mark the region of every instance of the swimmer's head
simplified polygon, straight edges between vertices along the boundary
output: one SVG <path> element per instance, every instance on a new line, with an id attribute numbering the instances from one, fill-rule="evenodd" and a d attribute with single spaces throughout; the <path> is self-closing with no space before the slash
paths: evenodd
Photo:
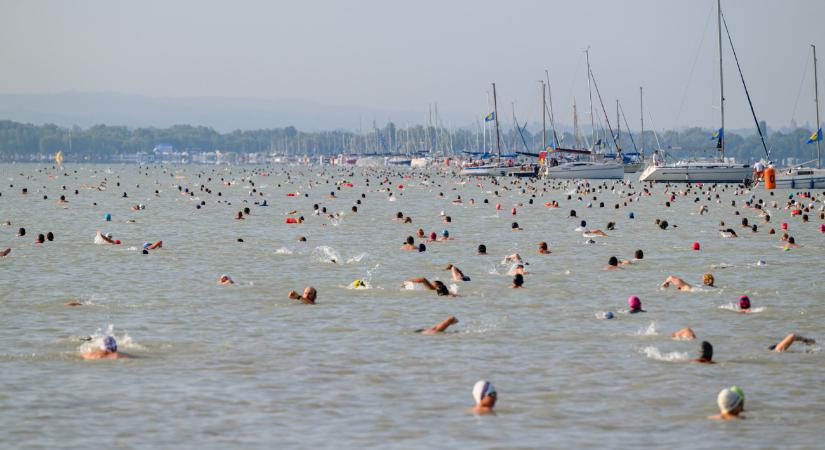
<path id="1" fill-rule="evenodd" d="M 634 258 L 640 260 L 644 258 L 644 254 L 642 250 L 641 249 L 637 249 L 634 254 Z"/>
<path id="2" fill-rule="evenodd" d="M 618 258 L 615 256 L 611 256 L 608 262 L 609 266 L 612 266 L 617 267 L 618 265 Z"/>
<path id="3" fill-rule="evenodd" d="M 584 228 L 585 226 L 586 228 L 586 222 L 587 221 L 584 220 L 580 221 L 580 227 Z"/>
<path id="4" fill-rule="evenodd" d="M 522 274 L 518 273 L 514 275 L 513 281 L 513 285 L 519 287 L 523 286 L 524 282 L 524 278 Z"/>
<path id="5" fill-rule="evenodd" d="M 435 232 L 431 232 L 429 236 L 429 239 L 432 240 L 436 240 L 437 236 Z"/>
<path id="6" fill-rule="evenodd" d="M 705 273 L 703 276 L 703 284 L 707 286 L 713 286 L 715 281 L 714 276 L 710 273 Z"/>
<path id="7" fill-rule="evenodd" d="M 423 252 L 426 251 L 426 245 L 424 243 L 420 243 L 418 246 L 418 250 L 419 252 Z"/>
<path id="8" fill-rule="evenodd" d="M 477 249 L 477 253 L 481 255 L 486 255 L 486 251 L 487 251 L 486 245 L 482 244 L 480 244 Z"/>
<path id="9" fill-rule="evenodd" d="M 717 403 L 721 413 L 726 414 L 736 414 L 741 411 L 743 399 L 737 392 L 731 389 L 724 389 L 718 394 Z"/>
<path id="10" fill-rule="evenodd" d="M 409 245 L 413 245 L 414 243 L 414 237 L 412 236 L 408 236 L 405 241 L 405 244 Z"/>
<path id="11" fill-rule="evenodd" d="M 473 386 L 472 394 L 477 406 L 485 406 L 490 408 L 494 406 L 497 398 L 497 393 L 492 383 L 485 380 L 480 380 Z"/>
<path id="12" fill-rule="evenodd" d="M 113 236 L 111 232 L 107 232 L 105 236 L 110 239 L 112 239 Z"/>
<path id="13" fill-rule="evenodd" d="M 615 316 L 613 312 L 608 311 L 608 312 L 605 313 L 604 318 L 610 320 L 608 319 L 613 319 Z"/>
<path id="14" fill-rule="evenodd" d="M 142 247 L 144 249 L 146 249 L 151 246 L 151 243 L 147 242 L 145 242 Z"/>
<path id="15" fill-rule="evenodd" d="M 706 361 L 712 361 L 713 355 L 713 346 L 707 341 L 703 341 L 700 345 L 700 349 L 699 353 L 700 353 L 699 359 Z"/>
<path id="16" fill-rule="evenodd" d="M 743 295 L 741 296 L 740 296 L 738 305 L 741 310 L 749 310 L 751 306 L 751 304 L 748 296 L 744 295 Z"/>
<path id="17" fill-rule="evenodd" d="M 112 353 L 117 352 L 117 344 L 115 338 L 112 336 L 106 336 L 103 340 L 101 344 L 101 350 L 112 352 Z"/>
<path id="18" fill-rule="evenodd" d="M 361 279 L 357 279 L 352 282 L 352 286 L 356 288 L 360 287 L 364 285 L 363 281 Z"/>
<path id="19" fill-rule="evenodd" d="M 628 298 L 628 305 L 631 311 L 638 311 L 642 309 L 641 299 L 637 296 L 633 295 Z"/>
<path id="20" fill-rule="evenodd" d="M 448 230 L 444 229 L 442 232 L 442 237 L 449 237 L 449 233 Z"/>
<path id="21" fill-rule="evenodd" d="M 432 282 L 436 289 L 435 289 L 438 296 L 446 296 L 450 294 L 448 288 L 443 282 L 436 280 Z"/>

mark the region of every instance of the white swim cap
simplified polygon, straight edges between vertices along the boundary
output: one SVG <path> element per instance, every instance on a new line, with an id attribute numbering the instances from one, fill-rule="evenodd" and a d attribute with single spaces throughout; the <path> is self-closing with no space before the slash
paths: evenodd
<path id="1" fill-rule="evenodd" d="M 723 389 L 718 395 L 717 399 L 717 403 L 719 408 L 722 413 L 728 413 L 734 409 L 741 404 L 742 399 L 740 395 L 736 392 L 730 389 Z"/>
<path id="2" fill-rule="evenodd" d="M 105 236 L 110 239 L 112 238 L 112 234 L 110 231 L 108 234 L 107 232 Z"/>
<path id="3" fill-rule="evenodd" d="M 474 399 L 477 404 L 480 403 L 483 398 L 492 394 L 495 394 L 496 392 L 495 388 L 491 382 L 484 380 L 479 380 L 474 386 L 472 393 Z"/>

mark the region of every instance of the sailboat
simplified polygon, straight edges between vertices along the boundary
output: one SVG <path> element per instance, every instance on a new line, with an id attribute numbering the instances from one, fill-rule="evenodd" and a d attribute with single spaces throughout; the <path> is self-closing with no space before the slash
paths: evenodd
<path id="1" fill-rule="evenodd" d="M 584 155 L 590 155 L 590 160 L 581 159 L 559 164 L 545 164 L 545 177 L 552 179 L 622 179 L 624 175 L 624 165 L 613 161 L 604 161 L 602 156 L 602 161 L 597 160 L 595 150 L 596 145 L 595 130 L 595 122 L 593 112 L 592 89 L 590 89 L 590 109 L 592 144 L 589 150 L 566 149 L 556 148 L 553 152 L 560 152 Z M 589 48 L 586 52 L 588 76 L 588 87 L 590 87 L 591 81 L 595 82 L 590 68 L 589 53 Z M 618 150 L 618 145 L 613 134 L 614 142 Z M 605 113 L 605 119 L 609 127 L 609 122 Z M 554 157 L 551 161 L 556 161 Z"/>
<path id="2" fill-rule="evenodd" d="M 640 181 L 645 182 L 741 182 L 752 175 L 750 165 L 725 161 L 724 110 L 724 92 L 722 54 L 722 23 L 721 0 L 717 0 L 718 43 L 719 55 L 720 95 L 721 117 L 721 127 L 718 133 L 717 147 L 721 153 L 718 161 L 680 161 L 673 163 L 659 163 L 658 156 L 653 159 L 652 164 L 645 169 L 640 177 Z"/>
<path id="3" fill-rule="evenodd" d="M 813 56 L 814 85 L 816 108 L 816 130 L 809 139 L 808 143 L 816 143 L 817 147 L 817 151 L 816 168 L 806 167 L 800 165 L 776 173 L 775 182 L 776 188 L 783 189 L 825 189 L 825 171 L 821 167 L 821 153 L 820 144 L 823 138 L 819 110 L 817 67 L 816 50 L 815 45 L 811 44 Z"/>
<path id="4" fill-rule="evenodd" d="M 536 176 L 536 169 L 532 166 L 522 166 L 514 164 L 512 159 L 507 163 L 502 163 L 501 144 L 500 132 L 495 83 L 492 83 L 493 95 L 493 104 L 494 110 L 488 117 L 495 123 L 496 139 L 496 161 L 490 163 L 463 167 L 459 174 L 465 176 L 505 176 L 532 177 Z M 503 156 L 515 158 L 516 154 Z M 482 159 L 486 156 L 483 154 Z"/>

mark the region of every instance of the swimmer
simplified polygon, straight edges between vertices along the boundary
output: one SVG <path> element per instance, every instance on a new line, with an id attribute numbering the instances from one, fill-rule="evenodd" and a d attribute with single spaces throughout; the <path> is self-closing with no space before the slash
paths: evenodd
<path id="1" fill-rule="evenodd" d="M 411 251 L 413 250 L 417 250 L 418 248 L 415 244 L 414 238 L 412 236 L 408 236 L 405 241 L 401 248 L 403 250 L 407 250 Z"/>
<path id="2" fill-rule="evenodd" d="M 720 235 L 725 238 L 736 238 L 738 237 L 736 233 L 733 229 L 729 228 L 722 230 L 720 230 Z"/>
<path id="3" fill-rule="evenodd" d="M 510 288 L 516 289 L 521 288 L 523 288 L 524 280 L 523 275 L 519 273 L 516 273 L 514 277 L 510 286 Z"/>
<path id="4" fill-rule="evenodd" d="M 693 362 L 707 364 L 712 364 L 716 363 L 712 360 L 713 356 L 713 347 L 708 341 L 703 341 L 700 345 L 700 356 L 697 358 L 690 361 Z"/>
<path id="5" fill-rule="evenodd" d="M 451 240 L 448 230 L 444 229 L 440 238 L 439 239 L 440 241 L 444 241 Z"/>
<path id="6" fill-rule="evenodd" d="M 813 339 L 807 338 L 791 333 L 778 343 L 769 347 L 769 350 L 776 352 L 783 352 L 787 350 L 791 346 L 793 342 L 801 342 L 808 345 L 812 345 L 817 342 Z"/>
<path id="7" fill-rule="evenodd" d="M 646 310 L 642 309 L 642 304 L 640 298 L 637 296 L 633 295 L 628 298 L 629 314 L 646 313 Z"/>
<path id="8" fill-rule="evenodd" d="M 361 279 L 355 279 L 349 286 L 350 288 L 357 289 L 363 288 L 365 289 L 368 287 L 366 283 Z"/>
<path id="9" fill-rule="evenodd" d="M 411 279 L 401 284 L 404 286 L 408 283 L 414 283 L 421 284 L 429 290 L 434 290 L 438 296 L 442 296 L 455 297 L 455 294 L 450 293 L 446 285 L 442 281 L 436 280 L 430 282 L 427 278 L 421 277 Z"/>
<path id="10" fill-rule="evenodd" d="M 448 264 L 445 268 L 445 270 L 451 270 L 453 281 L 471 281 L 470 277 L 466 276 L 459 268 L 452 264 Z"/>
<path id="11" fill-rule="evenodd" d="M 696 338 L 694 331 L 690 327 L 686 327 L 671 334 L 671 337 L 675 339 L 688 340 L 692 340 Z"/>
<path id="12" fill-rule="evenodd" d="M 548 247 L 548 244 L 543 241 L 538 244 L 538 253 L 541 254 L 550 254 L 551 252 Z"/>
<path id="13" fill-rule="evenodd" d="M 221 285 L 229 285 L 234 284 L 234 282 L 231 278 L 231 277 L 226 274 L 222 274 L 217 282 Z"/>
<path id="14" fill-rule="evenodd" d="M 317 292 L 315 288 L 310 286 L 306 286 L 301 296 L 295 290 L 288 292 L 288 298 L 300 301 L 305 304 L 316 304 Z"/>
<path id="15" fill-rule="evenodd" d="M 117 343 L 114 337 L 110 336 L 106 336 L 102 341 L 100 348 L 80 355 L 85 359 L 108 359 L 129 358 L 128 355 L 118 352 L 117 347 Z"/>
<path id="16" fill-rule="evenodd" d="M 158 248 L 162 248 L 163 242 L 164 241 L 157 241 L 153 243 L 147 242 L 146 241 L 143 245 L 143 249 L 150 250 L 156 249 Z"/>
<path id="17" fill-rule="evenodd" d="M 672 283 L 679 291 L 692 291 L 692 286 L 679 277 L 674 275 L 670 275 L 659 287 L 663 289 L 667 289 Z"/>
<path id="18" fill-rule="evenodd" d="M 611 256 L 608 262 L 608 266 L 606 266 L 604 270 L 613 270 L 617 269 L 621 266 L 627 265 L 632 263 L 628 260 L 620 260 L 615 256 Z"/>
<path id="19" fill-rule="evenodd" d="M 487 250 L 486 245 L 482 244 L 480 244 L 477 248 L 477 255 L 484 256 L 488 255 L 487 254 Z"/>
<path id="20" fill-rule="evenodd" d="M 429 328 L 416 330 L 417 334 L 418 333 L 429 335 L 440 333 L 446 331 L 449 326 L 459 323 L 458 319 L 453 316 L 451 316 L 443 321 Z"/>
<path id="21" fill-rule="evenodd" d="M 715 280 L 714 276 L 710 273 L 705 273 L 703 276 L 703 285 L 710 287 L 714 287 Z"/>
<path id="22" fill-rule="evenodd" d="M 497 393 L 493 384 L 485 380 L 480 380 L 474 385 L 472 393 L 476 404 L 473 408 L 468 409 L 468 412 L 478 414 L 494 414 L 494 407 L 497 400 Z"/>
<path id="23" fill-rule="evenodd" d="M 738 308 L 739 306 L 739 312 L 746 313 L 751 312 L 751 304 L 748 296 L 744 295 L 743 295 L 739 297 Z"/>
<path id="24" fill-rule="evenodd" d="M 720 414 L 708 417 L 708 419 L 715 420 L 745 419 L 745 417 L 740 415 L 743 408 L 743 396 L 731 389 L 723 389 L 718 395 L 717 400 L 717 404 L 720 410 Z"/>
<path id="25" fill-rule="evenodd" d="M 115 242 L 113 238 L 111 233 L 106 233 L 104 236 L 99 230 L 96 232 L 96 236 L 95 240 L 97 241 L 101 240 L 107 243 L 111 244 L 115 244 Z"/>
<path id="26" fill-rule="evenodd" d="M 600 229 L 590 229 L 592 230 L 588 230 L 584 231 L 583 236 L 586 237 L 591 237 L 595 236 L 604 237 L 610 237 Z"/>

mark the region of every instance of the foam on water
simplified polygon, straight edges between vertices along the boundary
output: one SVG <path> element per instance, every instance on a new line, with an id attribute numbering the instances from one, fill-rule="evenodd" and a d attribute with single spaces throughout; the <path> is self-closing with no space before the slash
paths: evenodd
<path id="1" fill-rule="evenodd" d="M 656 347 L 652 346 L 648 346 L 641 349 L 640 352 L 648 358 L 660 361 L 671 362 L 680 362 L 689 360 L 689 354 L 686 352 L 669 352 L 663 353 Z"/>
<path id="2" fill-rule="evenodd" d="M 109 324 L 105 332 L 103 332 L 99 327 L 94 333 L 89 336 L 89 339 L 84 341 L 78 349 L 79 353 L 87 353 L 101 348 L 104 338 L 108 336 L 114 337 L 117 342 L 118 351 L 125 349 L 136 350 L 145 350 L 145 348 L 134 341 L 125 330 L 119 337 L 115 334 L 113 324 Z"/>
<path id="3" fill-rule="evenodd" d="M 737 312 L 741 312 L 741 311 L 737 303 L 730 303 L 718 306 L 719 309 L 722 309 Z M 765 311 L 767 307 L 765 306 L 761 306 L 759 307 L 751 307 L 747 314 L 758 313 Z"/>
<path id="4" fill-rule="evenodd" d="M 658 333 L 655 326 L 655 322 L 650 322 L 650 323 L 647 327 L 641 328 L 637 330 L 636 335 L 639 336 L 654 336 L 658 335 Z"/>

